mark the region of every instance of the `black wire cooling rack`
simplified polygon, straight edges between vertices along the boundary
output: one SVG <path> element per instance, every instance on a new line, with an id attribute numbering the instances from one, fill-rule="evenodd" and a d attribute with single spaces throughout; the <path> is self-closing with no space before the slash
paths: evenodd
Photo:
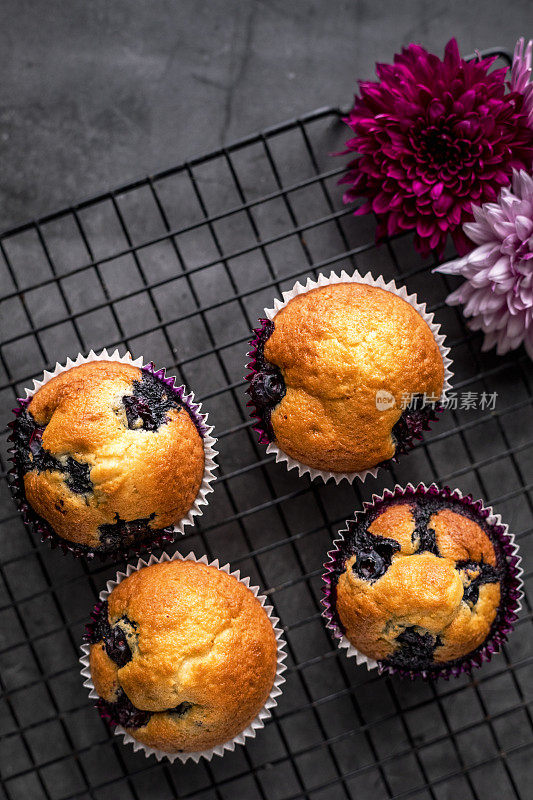
<path id="1" fill-rule="evenodd" d="M 453 281 L 430 273 L 432 263 L 418 258 L 408 238 L 395 238 L 376 249 L 372 217 L 356 218 L 342 204 L 338 180 L 344 160 L 330 158 L 347 137 L 337 109 L 321 109 L 160 173 L 90 199 L 10 231 L 0 238 L 0 380 L 2 451 L 0 565 L 1 799 L 162 800 L 169 798 L 271 800 L 371 798 L 525 798 L 531 796 L 533 657 L 530 600 L 526 598 L 517 628 L 503 652 L 470 677 L 430 684 L 380 677 L 338 651 L 320 617 L 321 566 L 335 532 L 363 499 L 397 482 L 437 480 L 490 500 L 518 536 L 525 564 L 526 592 L 532 575 L 533 445 L 531 418 L 533 370 L 523 350 L 503 358 L 481 352 L 481 337 L 466 330 L 459 311 L 443 303 Z M 168 765 L 135 753 L 109 733 L 88 699 L 79 674 L 78 649 L 84 625 L 97 594 L 120 565 L 78 562 L 33 540 L 14 511 L 5 480 L 8 423 L 16 395 L 57 360 L 106 346 L 127 349 L 166 368 L 196 390 L 217 429 L 220 469 L 215 491 L 199 524 L 178 543 L 179 549 L 226 560 L 264 587 L 281 617 L 289 649 L 287 684 L 272 719 L 246 747 L 208 762 Z M 391 472 L 354 486 L 313 484 L 274 462 L 257 443 L 247 411 L 243 380 L 250 330 L 272 298 L 304 276 L 353 267 L 405 283 L 434 309 L 452 347 L 459 408 L 446 412 L 423 443 Z M 461 408 L 462 393 L 497 393 L 495 408 Z"/>

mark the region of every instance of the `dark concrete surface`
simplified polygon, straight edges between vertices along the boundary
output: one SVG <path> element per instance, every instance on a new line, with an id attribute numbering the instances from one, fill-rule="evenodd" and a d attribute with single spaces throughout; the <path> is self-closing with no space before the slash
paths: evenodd
<path id="1" fill-rule="evenodd" d="M 87 195 L 172 164 L 273 123 L 320 106 L 350 102 L 356 79 L 372 76 L 375 60 L 388 60 L 399 47 L 413 40 L 440 51 L 450 35 L 456 35 L 463 53 L 498 44 L 510 49 L 519 35 L 533 35 L 533 3 L 527 0 L 312 0 L 59 0 L 1 0 L 0 5 L 0 226 L 2 230 Z"/>
<path id="2" fill-rule="evenodd" d="M 0 706 L 0 800 L 164 800 L 191 795 L 200 800 L 340 799 L 485 800 L 531 797 L 533 738 L 530 709 L 533 683 L 532 586 L 533 449 L 531 439 L 532 372 L 522 353 L 502 357 L 480 352 L 481 336 L 466 332 L 460 311 L 443 305 L 452 284 L 448 276 L 432 275 L 407 236 L 374 248 L 374 219 L 344 213 L 336 176 L 319 177 L 298 129 L 271 138 L 269 145 L 282 191 L 262 147 L 251 145 L 231 157 L 248 205 L 273 193 L 272 199 L 245 207 L 224 159 L 212 159 L 195 170 L 194 181 L 207 211 L 200 207 L 190 176 L 178 173 L 156 184 L 172 238 L 146 185 L 121 195 L 114 206 L 104 199 L 79 214 L 85 238 L 69 213 L 41 228 L 47 252 L 33 229 L 2 240 L 21 295 L 0 253 L 0 473 L 6 469 L 7 429 L 15 398 L 46 365 L 118 342 L 185 381 L 203 402 L 219 438 L 220 478 L 200 524 L 189 532 L 182 548 L 228 561 L 267 590 L 287 631 L 291 664 L 276 720 L 245 747 L 205 765 L 155 764 L 109 737 L 79 680 L 78 649 L 89 608 L 118 565 L 76 562 L 38 543 L 22 526 L 4 482 L 0 479 Z M 330 0 L 62 0 L 0 0 L 0 230 L 315 108 L 350 103 L 357 78 L 372 77 L 376 60 L 388 61 L 401 46 L 414 39 L 439 52 L 454 33 L 464 54 L 496 44 L 511 50 L 518 35 L 533 35 L 533 0 L 408 1 Z M 394 468 L 359 486 L 314 485 L 268 460 L 249 426 L 242 378 L 250 330 L 277 293 L 318 267 L 325 272 L 351 265 L 404 282 L 433 308 L 452 346 L 456 388 L 497 393 L 498 415 L 443 414 L 426 449 L 420 447 Z M 474 677 L 430 687 L 421 681 L 382 680 L 338 654 L 319 617 L 319 576 L 334 530 L 366 499 L 398 483 L 441 480 L 489 501 L 518 535 L 529 587 L 519 626 L 505 650 Z M 334 114 L 306 126 L 321 171 L 339 168 L 326 154 L 340 148 L 345 135 Z"/>

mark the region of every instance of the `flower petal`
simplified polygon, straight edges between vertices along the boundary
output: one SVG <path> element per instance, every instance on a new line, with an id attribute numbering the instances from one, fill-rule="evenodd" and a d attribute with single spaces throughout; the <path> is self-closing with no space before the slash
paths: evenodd
<path id="1" fill-rule="evenodd" d="M 361 197 L 367 201 L 360 213 L 371 209 L 380 217 L 377 236 L 408 230 L 414 231 L 415 247 L 425 256 L 433 249 L 439 256 L 450 233 L 459 255 L 471 254 L 472 245 L 502 244 L 501 254 L 493 250 L 485 261 L 478 252 L 461 269 L 468 281 L 481 268 L 495 268 L 489 279 L 500 292 L 504 266 L 495 264 L 505 254 L 512 269 L 533 252 L 533 242 L 529 245 L 533 223 L 533 181 L 529 172 L 533 159 L 533 86 L 531 82 L 532 44 L 519 43 L 512 66 L 509 91 L 505 69 L 492 69 L 495 57 L 465 62 L 460 56 L 457 43 L 453 38 L 446 46 L 442 60 L 415 43 L 403 48 L 391 64 L 377 64 L 377 81 L 361 81 L 352 109 L 343 119 L 352 132 L 344 151 L 350 158 L 343 181 L 348 186 L 344 198 L 348 204 Z M 527 302 L 520 293 L 520 303 Z"/>

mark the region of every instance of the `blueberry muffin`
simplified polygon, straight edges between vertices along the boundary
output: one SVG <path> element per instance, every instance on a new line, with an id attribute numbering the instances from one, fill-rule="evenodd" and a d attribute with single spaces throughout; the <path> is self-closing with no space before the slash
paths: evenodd
<path id="1" fill-rule="evenodd" d="M 443 358 L 429 325 L 410 304 L 392 292 L 363 283 L 345 282 L 315 288 L 294 297 L 257 331 L 248 391 L 254 415 L 258 418 L 263 442 L 273 442 L 288 456 L 309 467 L 335 473 L 353 473 L 383 465 L 412 446 L 412 442 L 435 416 L 433 406 L 441 399 L 445 377 Z M 412 397 L 420 399 L 415 406 L 405 409 Z M 423 396 L 434 402 L 422 409 Z"/>
<path id="2" fill-rule="evenodd" d="M 204 471 L 204 447 L 199 425 L 174 388 L 147 370 L 128 364 L 111 361 L 93 361 L 62 372 L 41 387 L 21 409 L 13 424 L 15 475 L 14 489 L 16 497 L 29 522 L 42 534 L 57 536 L 63 545 L 77 553 L 87 554 L 117 552 L 152 541 L 182 519 L 194 503 L 201 485 Z"/>
<path id="3" fill-rule="evenodd" d="M 377 502 L 375 506 L 348 523 L 348 529 L 334 554 L 334 568 L 327 579 L 330 617 L 355 648 L 384 667 L 412 675 L 420 673 L 435 676 L 471 662 L 510 618 L 512 601 L 517 596 L 513 589 L 513 559 L 508 559 L 499 528 L 488 524 L 476 505 L 446 495 L 443 489 L 440 496 L 418 493 Z"/>
<path id="4" fill-rule="evenodd" d="M 90 645 L 89 665 L 100 711 L 111 723 L 120 725 L 133 737 L 144 745 L 169 753 L 205 751 L 234 738 L 248 726 L 265 705 L 274 684 L 277 664 L 277 641 L 270 619 L 253 593 L 234 577 L 214 567 L 187 560 L 157 563 L 134 572 L 114 588 L 106 602 L 98 605 L 87 635 Z"/>

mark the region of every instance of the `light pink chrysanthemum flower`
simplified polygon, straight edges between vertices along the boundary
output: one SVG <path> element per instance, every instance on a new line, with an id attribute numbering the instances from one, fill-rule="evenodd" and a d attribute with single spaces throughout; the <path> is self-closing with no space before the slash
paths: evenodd
<path id="1" fill-rule="evenodd" d="M 477 247 L 465 256 L 440 266 L 434 271 L 463 276 L 466 280 L 459 288 L 447 297 L 448 305 L 464 305 L 463 313 L 469 320 L 469 328 L 482 331 L 485 335 L 482 350 L 488 350 L 495 346 L 500 355 L 517 348 L 523 343 L 530 358 L 533 359 L 533 177 L 523 170 L 513 173 L 512 187 L 502 189 L 497 202 L 472 208 L 475 221 L 464 225 L 464 231 Z"/>
<path id="2" fill-rule="evenodd" d="M 532 74 L 533 41 L 531 39 L 526 46 L 523 36 L 516 44 L 514 54 L 511 72 L 510 85 L 511 91 L 515 91 L 521 93 L 524 98 L 524 109 L 528 116 L 528 124 L 533 129 L 533 83 L 531 82 Z"/>

